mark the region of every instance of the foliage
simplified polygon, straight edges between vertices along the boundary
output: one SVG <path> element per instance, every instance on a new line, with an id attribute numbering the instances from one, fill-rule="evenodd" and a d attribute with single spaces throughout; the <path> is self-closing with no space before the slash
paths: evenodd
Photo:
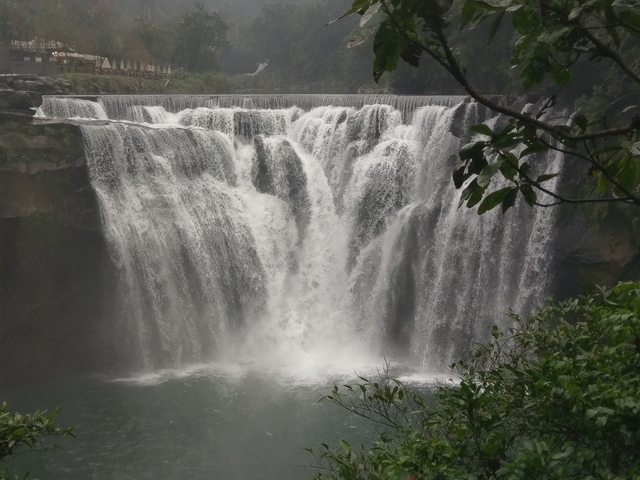
<path id="1" fill-rule="evenodd" d="M 335 92 L 354 91 L 368 80 L 368 71 L 371 58 L 369 51 L 362 48 L 346 50 L 344 46 L 356 24 L 352 21 L 331 25 L 325 28 L 326 24 L 343 10 L 346 4 L 343 0 L 320 0 L 308 5 L 288 4 L 273 4 L 265 5 L 260 14 L 246 30 L 245 36 L 241 39 L 260 61 L 268 61 L 268 67 L 260 76 L 259 80 L 282 90 L 313 91 L 318 89 L 314 84 L 322 86 L 322 90 Z"/>
<path id="2" fill-rule="evenodd" d="M 194 0 L 155 0 L 154 15 L 148 16 L 140 7 L 149 2 L 108 0 L 0 0 L 0 30 L 17 39 L 29 40 L 35 37 L 61 41 L 80 53 L 97 54 L 113 59 L 177 65 L 201 71 L 221 70 L 230 75 L 253 74 L 259 64 L 268 61 L 268 68 L 259 75 L 236 79 L 237 89 L 253 92 L 355 93 L 361 86 L 370 84 L 370 66 L 373 59 L 371 38 L 359 45 L 354 29 L 359 25 L 355 17 L 324 27 L 348 7 L 350 0 L 298 0 L 294 1 L 240 0 L 232 3 L 215 0 L 206 1 L 205 15 L 216 15 L 228 26 L 226 42 L 218 42 L 214 49 L 204 48 L 195 60 L 195 65 L 189 65 L 183 50 L 193 29 L 184 28 L 184 16 L 201 22 Z M 461 93 L 444 74 L 438 74 L 435 64 L 422 61 L 420 70 L 401 69 L 383 79 L 384 88 L 391 87 L 396 93 L 431 94 Z M 503 53 L 482 51 L 482 40 L 473 35 L 460 35 L 459 42 L 463 54 L 483 65 L 476 78 L 484 92 L 503 93 L 509 88 L 510 76 L 492 74 L 508 61 Z M 497 45 L 509 44 L 508 33 L 496 36 Z"/>
<path id="3" fill-rule="evenodd" d="M 159 25 L 137 21 L 136 25 L 133 30 L 134 34 L 131 42 L 138 45 L 132 48 L 138 48 L 136 56 L 142 58 L 148 62 L 154 61 L 165 64 L 171 63 L 173 52 L 176 40 L 176 29 L 169 26 Z"/>
<path id="4" fill-rule="evenodd" d="M 176 30 L 177 36 L 174 60 L 177 65 L 193 71 L 207 71 L 214 70 L 215 59 L 214 50 L 225 41 L 228 26 L 216 12 L 210 13 L 206 11 L 203 5 L 198 3 L 194 12 L 184 14 L 181 21 Z"/>
<path id="5" fill-rule="evenodd" d="M 58 411 L 51 414 L 38 411 L 32 414 L 23 415 L 9 412 L 7 404 L 3 403 L 0 407 L 0 463 L 19 454 L 29 451 L 46 451 L 56 447 L 47 441 L 47 437 L 62 437 L 69 436 L 74 437 L 73 427 L 62 429 L 56 425 L 55 420 Z M 9 478 L 8 469 L 0 470 L 0 480 L 5 480 Z"/>
<path id="6" fill-rule="evenodd" d="M 505 19 L 510 19 L 516 36 L 511 49 L 511 66 L 520 72 L 520 81 L 525 89 L 541 88 L 546 81 L 559 86 L 570 85 L 574 71 L 614 68 L 613 78 L 621 78 L 625 88 L 605 112 L 589 115 L 575 110 L 557 118 L 557 96 L 552 94 L 529 110 L 508 107 L 498 100 L 482 93 L 470 80 L 467 67 L 463 65 L 452 27 L 456 11 L 448 0 L 354 0 L 346 15 L 357 13 L 362 15 L 361 27 L 374 37 L 374 79 L 379 80 L 384 73 L 396 70 L 401 59 L 417 68 L 424 54 L 437 63 L 476 101 L 503 116 L 504 120 L 493 126 L 486 124 L 473 127 L 479 137 L 460 151 L 460 163 L 452 173 L 456 188 L 463 188 L 461 202 L 470 207 L 477 206 L 480 214 L 500 206 L 506 212 L 521 195 L 529 205 L 551 206 L 559 203 L 622 202 L 640 206 L 640 108 L 629 94 L 640 92 L 640 78 L 635 61 L 640 50 L 640 1 L 634 0 L 461 0 L 460 28 L 471 31 L 491 18 L 487 35 L 489 44 L 496 37 Z M 597 197 L 575 198 L 562 196 L 544 185 L 556 176 L 558 172 L 541 172 L 536 166 L 541 153 L 558 152 L 583 164 L 584 177 L 597 183 Z M 595 67 L 594 63 L 605 63 L 605 67 Z M 490 191 L 492 185 L 499 189 Z"/>
<path id="7" fill-rule="evenodd" d="M 322 470 L 315 479 L 479 479 L 636 479 L 640 478 L 640 296 L 640 283 L 622 283 L 610 290 L 600 290 L 594 294 L 563 302 L 551 300 L 548 306 L 526 320 L 511 312 L 515 324 L 506 336 L 495 326 L 492 330 L 492 340 L 478 345 L 466 359 L 451 366 L 459 376 L 459 383 L 438 384 L 433 394 L 436 401 L 426 399 L 387 374 L 375 381 L 364 378 L 358 386 L 335 387 L 326 400 L 391 428 L 391 433 L 385 433 L 369 448 L 357 452 L 344 440 L 336 450 L 324 444 L 316 451 L 309 449 L 315 456 L 316 466 Z"/>

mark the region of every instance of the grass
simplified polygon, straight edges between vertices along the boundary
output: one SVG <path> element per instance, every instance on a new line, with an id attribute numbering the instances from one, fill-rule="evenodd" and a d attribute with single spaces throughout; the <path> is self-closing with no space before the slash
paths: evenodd
<path id="1" fill-rule="evenodd" d="M 140 78 L 73 73 L 62 74 L 62 77 L 71 83 L 73 94 L 97 94 L 101 93 L 120 94 L 225 94 L 229 93 L 250 94 L 266 94 L 301 93 L 312 94 L 352 92 L 338 80 L 314 82 L 303 85 L 287 82 L 277 73 L 265 72 L 258 76 L 240 75 L 232 76 L 216 72 L 198 73 L 181 70 L 175 70 L 170 79 L 153 80 Z"/>
<path id="2" fill-rule="evenodd" d="M 71 83 L 72 91 L 76 94 L 91 94 L 102 93 L 125 94 L 213 94 L 230 93 L 232 83 L 230 77 L 224 74 L 214 72 L 206 73 L 195 73 L 176 70 L 170 79 L 155 80 L 120 76 L 109 76 L 89 74 L 69 73 L 61 76 Z"/>

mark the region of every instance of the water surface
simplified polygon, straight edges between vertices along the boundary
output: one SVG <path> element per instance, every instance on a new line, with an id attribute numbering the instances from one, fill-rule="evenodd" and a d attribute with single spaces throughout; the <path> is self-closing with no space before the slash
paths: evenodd
<path id="1" fill-rule="evenodd" d="M 223 372 L 204 369 L 186 374 L 158 374 L 125 381 L 115 381 L 94 377 L 82 377 L 17 388 L 4 395 L 12 410 L 24 412 L 45 408 L 52 410 L 57 406 L 63 407 L 58 418 L 61 425 L 76 425 L 76 439 L 61 440 L 59 449 L 43 454 L 26 453 L 8 464 L 18 473 L 30 470 L 32 479 L 104 480 L 119 479 L 192 479 L 280 479 L 310 478 L 302 466 L 311 460 L 303 449 L 324 442 L 335 443 L 343 437 L 357 445 L 369 442 L 378 433 L 375 426 L 331 404 L 318 404 L 320 396 L 329 392 L 332 385 L 328 379 L 324 384 L 302 384 L 286 379 L 254 373 L 238 376 L 236 372 Z"/>

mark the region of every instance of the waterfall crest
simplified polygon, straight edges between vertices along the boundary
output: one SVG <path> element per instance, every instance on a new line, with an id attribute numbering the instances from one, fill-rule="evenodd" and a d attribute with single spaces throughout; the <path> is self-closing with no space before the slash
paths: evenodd
<path id="1" fill-rule="evenodd" d="M 482 216 L 458 207 L 459 195 L 451 182 L 451 169 L 462 140 L 452 134 L 485 119 L 484 110 L 460 97 L 289 96 L 101 97 L 95 99 L 46 97 L 38 115 L 51 118 L 86 118 L 82 128 L 92 184 L 100 200 L 104 233 L 121 276 L 122 310 L 118 326 L 130 332 L 127 346 L 139 352 L 140 368 L 150 369 L 210 361 L 227 355 L 245 359 L 309 361 L 344 361 L 353 355 L 389 356 L 438 371 L 474 341 L 485 337 L 488 325 L 507 322 L 503 313 L 509 306 L 526 310 L 548 293 L 554 211 L 519 205 L 504 215 L 496 210 Z M 561 159 L 552 155 L 545 161 L 558 172 Z"/>

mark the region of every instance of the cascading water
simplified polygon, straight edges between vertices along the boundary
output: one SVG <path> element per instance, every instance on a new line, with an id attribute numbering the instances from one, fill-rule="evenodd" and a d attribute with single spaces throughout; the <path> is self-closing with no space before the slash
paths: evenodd
<path id="1" fill-rule="evenodd" d="M 450 133 L 486 119 L 478 106 L 459 97 L 379 97 L 339 96 L 223 97 L 100 97 L 95 100 L 45 96 L 40 117 L 110 119 L 108 123 L 85 121 L 82 127 L 91 179 L 102 209 L 104 232 L 121 276 L 121 327 L 129 333 L 123 343 L 139 353 L 140 367 L 151 369 L 233 358 L 241 361 L 304 366 L 356 362 L 386 355 L 437 371 L 484 334 L 488 325 L 505 321 L 502 313 L 510 306 L 526 310 L 548 293 L 548 267 L 553 227 L 553 211 L 520 205 L 505 216 L 495 211 L 482 216 L 458 207 L 459 193 L 451 184 L 451 163 L 462 141 Z M 561 158 L 546 159 L 557 172 Z"/>

